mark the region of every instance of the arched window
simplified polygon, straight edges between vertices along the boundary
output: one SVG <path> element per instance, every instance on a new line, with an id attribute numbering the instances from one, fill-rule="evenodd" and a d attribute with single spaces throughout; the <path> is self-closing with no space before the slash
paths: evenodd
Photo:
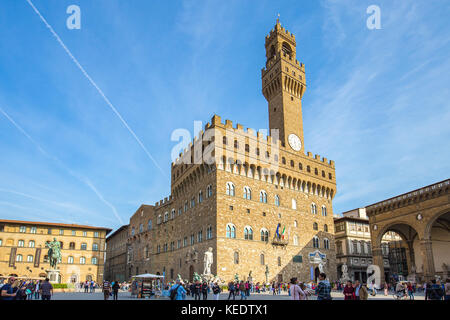
<path id="1" fill-rule="evenodd" d="M 246 186 L 244 188 L 244 199 L 252 200 L 251 199 L 251 191 L 250 187 Z"/>
<path id="2" fill-rule="evenodd" d="M 18 247 L 24 247 L 24 240 L 19 240 L 18 243 Z"/>
<path id="3" fill-rule="evenodd" d="M 80 257 L 80 264 L 85 264 L 86 262 L 86 258 L 84 257 Z"/>
<path id="4" fill-rule="evenodd" d="M 296 235 L 294 235 L 293 239 L 293 243 L 294 245 L 298 245 L 298 236 Z"/>
<path id="5" fill-rule="evenodd" d="M 210 185 L 208 185 L 206 191 L 207 189 L 207 198 L 211 197 L 212 195 L 212 186 Z"/>
<path id="6" fill-rule="evenodd" d="M 313 224 L 313 228 L 314 230 L 318 230 L 318 225 L 315 221 Z"/>
<path id="7" fill-rule="evenodd" d="M 34 259 L 33 255 L 28 255 L 27 258 L 27 262 L 33 262 L 33 257 Z"/>
<path id="8" fill-rule="evenodd" d="M 71 250 L 75 250 L 75 242 L 70 242 L 69 245 L 69 249 Z"/>
<path id="9" fill-rule="evenodd" d="M 313 247 L 315 248 L 319 248 L 319 238 L 316 236 L 314 236 L 313 239 Z"/>
<path id="10" fill-rule="evenodd" d="M 299 163 L 299 170 L 303 170 L 303 168 L 302 163 Z"/>
<path id="11" fill-rule="evenodd" d="M 328 228 L 327 224 L 324 224 L 324 231 L 327 232 L 328 232 Z"/>
<path id="12" fill-rule="evenodd" d="M 261 254 L 260 257 L 260 263 L 261 265 L 265 265 L 265 258 L 264 254 Z"/>
<path id="13" fill-rule="evenodd" d="M 298 227 L 298 225 L 297 220 L 294 220 L 294 227 Z"/>
<path id="14" fill-rule="evenodd" d="M 203 200 L 203 192 L 201 191 L 199 191 L 198 196 L 198 203 L 201 203 Z"/>
<path id="15" fill-rule="evenodd" d="M 34 240 L 30 240 L 29 242 L 29 246 L 30 248 L 34 248 L 35 246 L 35 241 Z"/>
<path id="16" fill-rule="evenodd" d="M 324 249 L 329 249 L 330 248 L 329 245 L 329 241 L 326 237 L 323 241 L 324 245 Z"/>
<path id="17" fill-rule="evenodd" d="M 165 212 L 164 215 L 164 222 L 167 222 L 169 217 L 169 213 L 167 212 Z"/>
<path id="18" fill-rule="evenodd" d="M 322 216 L 327 216 L 327 210 L 326 206 L 323 205 L 322 208 Z"/>
<path id="19" fill-rule="evenodd" d="M 73 256 L 69 256 L 68 259 L 67 263 L 69 264 L 73 264 L 74 262 L 74 257 Z"/>
<path id="20" fill-rule="evenodd" d="M 150 230 L 152 229 L 152 220 L 149 220 L 148 223 L 147 229 Z"/>
<path id="21" fill-rule="evenodd" d="M 142 233 L 143 231 L 143 226 L 142 222 L 139 226 L 139 232 Z"/>
<path id="22" fill-rule="evenodd" d="M 96 243 L 95 242 L 92 246 L 92 250 L 94 251 L 98 251 L 98 244 Z"/>
<path id="23" fill-rule="evenodd" d="M 226 187 L 226 194 L 230 196 L 235 196 L 235 187 L 233 183 L 229 182 L 227 182 Z"/>
<path id="24" fill-rule="evenodd" d="M 97 257 L 92 257 L 91 262 L 91 264 L 96 265 L 98 264 L 98 260 Z"/>
<path id="25" fill-rule="evenodd" d="M 282 51 L 285 57 L 286 55 L 291 56 L 292 52 L 292 50 L 290 46 L 287 42 L 283 42 L 282 47 Z"/>
<path id="26" fill-rule="evenodd" d="M 212 239 L 212 226 L 208 226 L 207 231 L 207 239 Z"/>
<path id="27" fill-rule="evenodd" d="M 188 201 L 185 201 L 184 206 L 184 211 L 185 213 L 188 209 Z"/>
<path id="28" fill-rule="evenodd" d="M 229 238 L 236 238 L 236 227 L 234 225 L 230 224 L 228 224 L 226 228 L 226 237 Z"/>
<path id="29" fill-rule="evenodd" d="M 244 229 L 244 239 L 247 240 L 253 240 L 253 231 L 251 227 L 247 226 Z"/>
<path id="30" fill-rule="evenodd" d="M 269 238 L 269 233 L 267 229 L 261 229 L 260 233 L 261 235 L 261 241 L 266 242 L 268 242 Z"/>
<path id="31" fill-rule="evenodd" d="M 263 190 L 261 191 L 260 192 L 260 202 L 265 203 L 267 203 L 267 193 Z"/>
<path id="32" fill-rule="evenodd" d="M 277 260 L 278 266 L 281 266 L 281 257 L 278 257 Z"/>
<path id="33" fill-rule="evenodd" d="M 16 257 L 16 261 L 18 262 L 22 262 L 23 260 L 23 256 L 20 254 L 19 253 Z"/>
<path id="34" fill-rule="evenodd" d="M 239 252 L 235 251 L 234 254 L 234 264 L 239 264 Z"/>
<path id="35" fill-rule="evenodd" d="M 131 230 L 131 235 L 134 236 L 135 234 L 135 229 L 133 226 Z"/>
<path id="36" fill-rule="evenodd" d="M 286 164 L 286 160 L 285 157 L 282 157 L 282 164 L 285 165 Z"/>
<path id="37" fill-rule="evenodd" d="M 292 209 L 296 210 L 297 208 L 297 204 L 295 199 L 292 199 Z"/>
<path id="38" fill-rule="evenodd" d="M 171 219 L 174 219 L 176 215 L 176 213 L 175 209 L 172 209 L 171 212 Z"/>
<path id="39" fill-rule="evenodd" d="M 317 214 L 317 205 L 314 203 L 312 203 L 311 206 L 311 213 L 313 214 Z"/>
<path id="40" fill-rule="evenodd" d="M 82 243 L 80 249 L 83 250 L 87 250 L 87 244 L 86 243 Z"/>
<path id="41" fill-rule="evenodd" d="M 225 137 L 223 137 L 223 145 L 227 145 L 227 138 Z"/>
<path id="42" fill-rule="evenodd" d="M 279 195 L 275 195 L 275 204 L 276 206 L 280 206 L 280 199 Z"/>

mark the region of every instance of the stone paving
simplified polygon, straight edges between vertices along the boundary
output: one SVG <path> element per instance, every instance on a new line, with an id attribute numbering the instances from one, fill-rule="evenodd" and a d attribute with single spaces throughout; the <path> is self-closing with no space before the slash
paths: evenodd
<path id="1" fill-rule="evenodd" d="M 94 293 L 74 292 L 68 292 L 64 293 L 60 292 L 55 293 L 51 300 L 103 300 L 103 294 L 99 291 Z M 282 293 L 281 295 L 273 295 L 270 293 L 259 293 L 261 294 L 254 293 L 256 294 L 251 294 L 248 300 L 290 300 L 290 296 L 286 293 Z M 386 296 L 382 293 L 375 296 L 369 296 L 369 300 L 394 300 L 392 293 Z M 135 298 L 132 298 L 130 292 L 119 292 L 119 300 L 139 300 Z M 334 300 L 344 300 L 343 294 L 340 292 L 332 292 L 332 296 Z M 418 293 L 414 296 L 416 300 L 424 300 L 424 296 L 423 293 Z M 227 300 L 228 296 L 228 293 L 220 293 L 220 300 Z M 208 300 L 213 300 L 213 294 L 208 295 Z M 186 300 L 193 300 L 193 297 L 187 296 Z M 316 296 L 312 296 L 309 300 L 316 300 Z M 138 299 L 141 300 L 156 300 L 155 298 L 147 299 Z M 240 296 L 236 296 L 236 301 L 240 301 Z M 169 299 L 166 297 L 162 297 L 159 299 Z M 109 299 L 112 300 L 112 297 Z"/>

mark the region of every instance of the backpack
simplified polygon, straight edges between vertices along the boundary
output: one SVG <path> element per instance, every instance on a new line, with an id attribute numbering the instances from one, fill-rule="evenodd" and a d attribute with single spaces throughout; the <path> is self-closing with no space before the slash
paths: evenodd
<path id="1" fill-rule="evenodd" d="M 170 294 L 170 298 L 171 300 L 175 300 L 177 295 L 177 292 L 180 286 L 179 284 L 177 287 L 171 290 Z"/>
<path id="2" fill-rule="evenodd" d="M 442 288 L 431 288 L 430 291 L 429 295 L 430 299 L 434 300 L 438 300 L 441 299 L 442 295 Z"/>

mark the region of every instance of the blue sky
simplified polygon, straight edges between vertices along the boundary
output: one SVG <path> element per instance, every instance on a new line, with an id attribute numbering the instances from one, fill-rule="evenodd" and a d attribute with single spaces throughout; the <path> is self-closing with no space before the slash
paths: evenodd
<path id="1" fill-rule="evenodd" d="M 261 92 L 261 69 L 265 64 L 264 37 L 274 25 L 278 12 L 283 26 L 297 36 L 297 59 L 306 65 L 307 90 L 303 99 L 305 150 L 335 160 L 338 192 L 333 205 L 335 214 L 359 207 L 448 178 L 450 170 L 450 32 L 448 16 L 450 5 L 449 1 L 212 1 L 30 0 L 141 141 L 142 147 L 65 51 L 26 0 L 5 0 L 0 3 L 0 183 L 0 218 L 87 224 L 116 228 L 127 221 L 141 203 L 152 204 L 169 195 L 171 150 L 177 143 L 170 140 L 173 130 L 183 127 L 193 132 L 193 121 L 208 122 L 214 113 L 250 128 L 261 129 L 268 127 L 267 104 Z M 70 30 L 66 27 L 67 7 L 74 4 L 81 8 L 81 30 Z M 366 8 L 374 3 L 381 8 L 381 30 L 368 30 Z"/>

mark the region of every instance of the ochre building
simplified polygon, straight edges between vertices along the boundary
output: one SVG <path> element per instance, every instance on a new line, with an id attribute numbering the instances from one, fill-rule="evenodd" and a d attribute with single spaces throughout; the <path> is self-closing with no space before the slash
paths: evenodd
<path id="1" fill-rule="evenodd" d="M 171 195 L 154 205 L 142 205 L 130 219 L 127 255 L 127 277 L 144 272 L 165 274 L 169 280 L 176 278 L 178 274 L 184 279 L 192 280 L 193 272 L 204 273 L 204 253 L 212 247 L 213 257 L 211 273 L 226 281 L 237 277 L 247 280 L 250 274 L 254 282 L 288 281 L 294 275 L 302 281 L 316 280 L 320 270 L 325 271 L 331 281 L 336 279 L 336 270 L 332 200 L 336 193 L 335 162 L 305 151 L 303 135 L 302 98 L 306 88 L 305 67 L 296 60 L 296 38 L 278 22 L 265 38 L 266 64 L 262 71 L 262 93 L 268 102 L 269 124 L 270 132 L 263 130 L 256 132 L 215 115 L 194 140 L 171 165 Z"/>
<path id="2" fill-rule="evenodd" d="M 93 280 L 99 282 L 103 281 L 105 250 L 105 236 L 112 230 L 105 228 L 71 224 L 7 220 L 0 220 L 0 277 L 12 276 L 30 278 L 48 277 L 50 266 L 47 254 L 49 249 L 45 246 L 55 238 L 61 245 L 62 262 L 57 265 L 59 272 L 59 278 L 49 279 L 54 283 L 73 283 L 88 280 Z"/>

